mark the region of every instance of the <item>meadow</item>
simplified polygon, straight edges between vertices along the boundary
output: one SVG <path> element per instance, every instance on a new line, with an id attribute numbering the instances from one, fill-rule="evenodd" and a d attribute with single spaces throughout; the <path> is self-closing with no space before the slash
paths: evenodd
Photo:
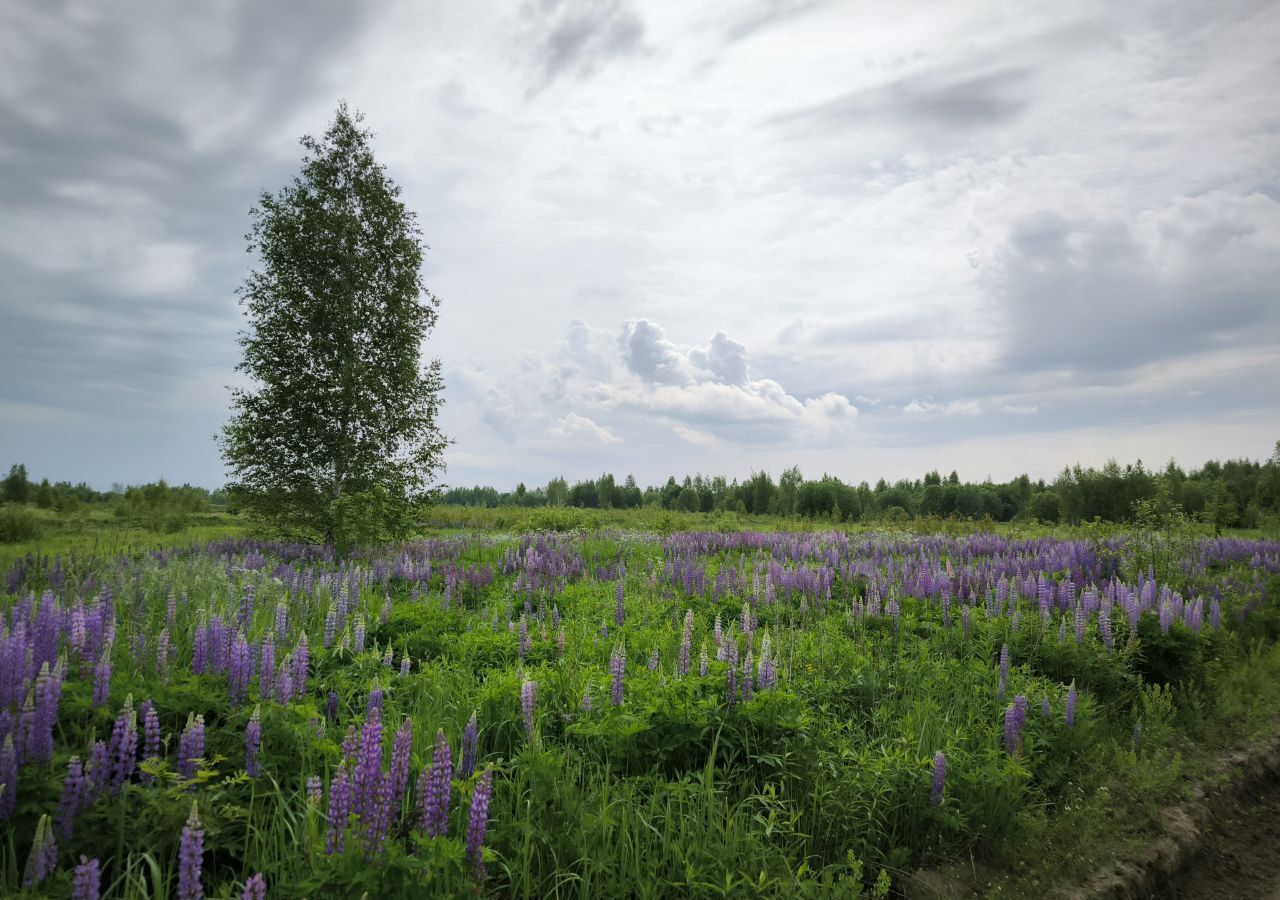
<path id="1" fill-rule="evenodd" d="M 9 554 L 0 592 L 0 893 L 48 897 L 887 896 L 915 869 L 979 859 L 1027 885 L 1050 867 L 1071 873 L 1132 831 L 1179 787 L 1207 749 L 1257 733 L 1280 708 L 1275 676 L 1280 670 L 1280 543 L 1259 538 L 1155 535 L 1114 529 L 1070 535 L 783 529 L 681 530 L 684 518 L 608 521 L 497 522 L 340 556 L 333 549 L 195 532 L 74 552 Z"/>

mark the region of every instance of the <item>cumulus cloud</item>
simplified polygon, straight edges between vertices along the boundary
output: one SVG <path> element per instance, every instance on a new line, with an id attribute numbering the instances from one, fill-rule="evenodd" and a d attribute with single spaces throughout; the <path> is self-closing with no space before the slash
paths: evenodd
<path id="1" fill-rule="evenodd" d="M 566 339 L 544 354 L 528 354 L 517 364 L 517 378 L 492 377 L 504 387 L 490 389 L 484 400 L 484 421 L 509 439 L 592 437 L 608 444 L 659 426 L 668 428 L 682 440 L 705 448 L 723 443 L 780 444 L 831 439 L 851 432 L 859 411 L 844 395 L 828 392 L 806 398 L 793 395 L 774 379 L 752 377 L 745 345 L 717 331 L 706 345 L 682 347 L 668 339 L 661 325 L 641 318 L 624 323 L 616 338 L 619 365 L 612 365 L 600 352 L 600 332 L 582 321 L 571 322 Z"/>

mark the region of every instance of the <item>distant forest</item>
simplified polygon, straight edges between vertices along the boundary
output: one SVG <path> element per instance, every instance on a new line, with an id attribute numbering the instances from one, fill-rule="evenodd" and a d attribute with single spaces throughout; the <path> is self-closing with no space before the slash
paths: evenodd
<path id="1" fill-rule="evenodd" d="M 748 514 L 819 518 L 851 522 L 926 516 L 1006 521 L 1034 519 L 1042 522 L 1075 524 L 1096 519 L 1118 523 L 1132 521 L 1137 502 L 1154 498 L 1160 485 L 1185 513 L 1223 527 L 1256 527 L 1263 519 L 1280 513 L 1280 444 L 1265 463 L 1246 460 L 1212 461 L 1188 472 L 1171 460 L 1162 470 L 1147 469 L 1141 461 L 1121 467 L 1114 459 L 1099 469 L 1076 466 L 1064 469 L 1052 483 L 1022 475 L 1006 482 L 962 482 L 955 471 L 945 476 L 934 470 L 918 480 L 851 484 L 829 475 L 807 480 L 796 466 L 785 470 L 776 482 L 767 472 L 755 472 L 743 482 L 699 474 L 641 488 L 631 475 L 619 482 L 611 473 L 570 485 L 564 478 L 554 478 L 547 485 L 530 489 L 522 483 L 508 493 L 484 486 L 448 488 L 440 498 L 443 504 L 482 507 L 515 506 L 524 507 L 637 508 L 645 505 L 690 512 L 734 511 Z"/>

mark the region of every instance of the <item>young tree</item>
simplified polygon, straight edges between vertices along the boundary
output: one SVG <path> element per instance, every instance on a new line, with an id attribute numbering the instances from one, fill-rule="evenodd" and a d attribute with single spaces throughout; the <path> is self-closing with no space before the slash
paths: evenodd
<path id="1" fill-rule="evenodd" d="M 221 433 L 221 446 L 239 506 L 261 516 L 289 534 L 335 539 L 334 524 L 377 509 L 387 538 L 400 537 L 408 523 L 405 508 L 429 495 L 447 443 L 436 426 L 442 383 L 439 360 L 421 366 L 420 347 L 437 321 L 438 300 L 425 289 L 420 273 L 424 246 L 414 214 L 398 199 L 400 191 L 375 160 L 360 116 L 342 104 L 323 138 L 302 137 L 305 154 L 300 174 L 277 194 L 264 192 L 252 213 L 247 249 L 261 260 L 238 291 L 249 326 L 238 338 L 244 354 L 238 368 L 252 379 L 251 387 L 232 389 L 233 417 Z"/>

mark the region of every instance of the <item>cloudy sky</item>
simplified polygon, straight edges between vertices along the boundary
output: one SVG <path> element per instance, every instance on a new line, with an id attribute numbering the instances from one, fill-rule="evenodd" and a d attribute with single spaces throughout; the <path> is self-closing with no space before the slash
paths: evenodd
<path id="1" fill-rule="evenodd" d="M 441 302 L 440 324 L 424 350 L 445 362 L 449 483 L 533 484 L 612 471 L 650 481 L 699 470 L 735 476 L 792 465 L 859 481 L 957 468 L 963 477 L 1051 476 L 1066 463 L 1268 456 L 1280 429 L 1280 6 L 1268 0 L 1094 2 L 915 2 L 540 0 L 533 2 L 111 3 L 22 1 L 0 5 L 0 466 L 23 460 L 34 475 L 108 484 L 165 478 L 218 486 L 225 476 L 212 437 L 226 417 L 242 321 L 234 292 L 254 261 L 244 252 L 249 208 L 297 171 L 301 134 L 322 132 L 341 98 L 365 113 L 378 155 L 418 215 L 430 248 L 424 277 Z"/>

